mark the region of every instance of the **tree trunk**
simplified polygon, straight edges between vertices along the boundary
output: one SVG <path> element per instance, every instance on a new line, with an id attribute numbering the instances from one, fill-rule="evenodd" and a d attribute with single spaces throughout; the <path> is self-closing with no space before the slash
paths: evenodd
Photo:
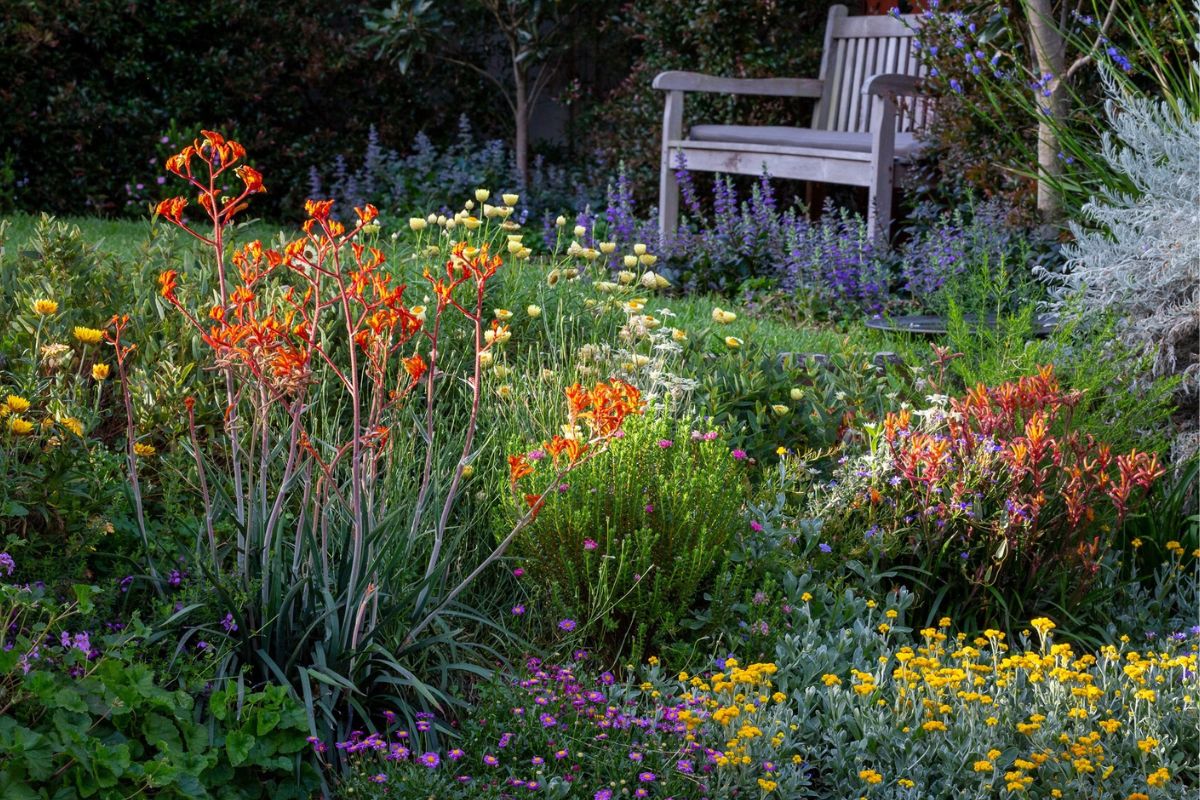
<path id="1" fill-rule="evenodd" d="M 1063 81 L 1065 70 L 1065 45 L 1061 33 L 1056 26 L 1051 0 L 1026 0 L 1025 9 L 1031 34 L 1032 46 L 1042 88 L 1036 90 L 1035 102 L 1040 110 L 1038 130 L 1038 180 L 1037 207 L 1045 223 L 1055 223 L 1061 216 L 1060 198 L 1053 185 L 1063 172 L 1057 131 L 1068 115 L 1068 97 Z"/>
<path id="2" fill-rule="evenodd" d="M 525 65 L 518 62 L 514 57 L 514 70 L 515 108 L 514 112 L 515 122 L 515 141 L 514 148 L 517 173 L 523 190 L 528 184 L 529 180 L 529 166 L 528 162 L 530 109 L 528 101 L 527 72 Z"/>

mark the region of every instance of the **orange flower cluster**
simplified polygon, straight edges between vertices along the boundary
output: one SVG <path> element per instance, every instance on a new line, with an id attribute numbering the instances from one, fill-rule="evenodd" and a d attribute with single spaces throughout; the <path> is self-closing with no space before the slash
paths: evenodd
<path id="1" fill-rule="evenodd" d="M 491 254 L 486 243 L 477 248 L 469 246 L 466 242 L 459 242 L 454 248 L 450 257 L 446 262 L 446 276 L 437 278 L 427 271 L 424 276 L 431 284 L 438 299 L 440 309 L 452 304 L 469 317 L 474 316 L 455 301 L 453 296 L 455 288 L 468 281 L 473 281 L 478 291 L 482 291 L 487 281 L 496 274 L 502 263 L 500 256 Z"/>
<path id="2" fill-rule="evenodd" d="M 1036 374 L 996 386 L 977 385 L 963 397 L 950 399 L 950 412 L 944 420 L 944 432 L 914 431 L 909 411 L 888 415 L 883 424 L 883 436 L 891 448 L 896 470 L 941 518 L 948 516 L 974 487 L 967 486 L 967 474 L 1007 488 L 1005 528 L 1037 529 L 1047 508 L 1060 499 L 1067 528 L 1073 530 L 1094 519 L 1093 501 L 1106 496 L 1111 501 L 1119 520 L 1127 513 L 1130 496 L 1137 488 L 1146 491 L 1163 473 L 1156 456 L 1137 451 L 1116 458 L 1117 474 L 1112 476 L 1110 448 L 1090 435 L 1068 430 L 1056 435 L 1055 428 L 1069 428 L 1069 411 L 1080 403 L 1081 393 L 1064 391 L 1050 366 L 1044 366 Z"/>
<path id="3" fill-rule="evenodd" d="M 235 141 L 227 140 L 220 134 L 212 131 L 202 130 L 201 137 L 167 160 L 165 166 L 168 171 L 185 180 L 198 190 L 198 201 L 208 215 L 223 224 L 227 224 L 234 215 L 247 207 L 244 201 L 252 194 L 266 192 L 261 173 L 247 165 L 240 165 L 233 170 L 243 184 L 243 191 L 234 197 L 224 197 L 217 183 L 217 178 L 247 155 L 244 147 Z M 189 201 L 184 196 L 165 199 L 156 206 L 155 214 L 181 226 L 183 212 Z M 197 177 L 193 170 L 193 163 L 196 159 L 204 164 L 208 175 Z"/>
<path id="4" fill-rule="evenodd" d="M 560 474 L 570 470 L 590 454 L 594 454 L 609 440 L 617 436 L 625 419 L 632 414 L 640 414 L 644 408 L 639 389 L 615 377 L 607 382 L 599 382 L 589 390 L 576 383 L 565 390 L 568 407 L 568 422 L 564 427 L 567 435 L 556 435 L 542 444 L 543 451 L 549 455 Z M 534 473 L 535 469 L 528 454 L 508 455 L 511 488 L 515 494 L 519 480 Z M 526 495 L 525 499 L 536 517 L 545 498 L 541 495 Z M 589 429 L 588 440 L 581 439 L 579 428 L 581 423 Z"/>
<path id="5" fill-rule="evenodd" d="M 220 248 L 221 230 L 242 207 L 247 196 L 264 191 L 261 174 L 245 164 L 234 169 L 245 188 L 239 196 L 222 201 L 217 177 L 246 156 L 243 146 L 212 131 L 202 131 L 202 137 L 169 159 L 166 168 L 200 190 L 200 202 L 214 226 L 211 239 L 191 228 L 181 219 L 188 200 L 180 196 L 162 202 L 156 212 L 198 239 L 216 247 L 220 300 L 209 309 L 207 326 L 183 306 L 178 296 L 179 276 L 176 270 L 165 270 L 159 277 L 161 295 L 185 314 L 215 352 L 219 364 L 243 367 L 277 399 L 296 394 L 311 380 L 314 364 L 322 360 L 345 382 L 351 382 L 327 354 L 321 344 L 325 319 L 335 314 L 353 342 L 366 357 L 368 375 L 381 384 L 391 372 L 391 357 L 422 328 L 422 322 L 404 302 L 405 285 L 392 285 L 392 278 L 381 270 L 386 259 L 381 251 L 353 240 L 379 215 L 372 204 L 355 210 L 359 223 L 350 229 L 332 217 L 333 200 L 307 200 L 304 235 L 275 250 L 253 241 L 231 255 L 238 279 L 235 286 L 227 277 Z M 407 385 L 399 385 L 391 394 L 394 399 L 409 391 L 428 370 L 421 354 L 401 358 L 397 374 L 407 377 Z M 281 291 L 265 280 L 280 267 L 300 277 L 300 287 L 290 286 Z M 198 177 L 194 170 L 196 161 L 206 166 L 209 175 Z M 347 249 L 354 263 L 348 264 Z"/>

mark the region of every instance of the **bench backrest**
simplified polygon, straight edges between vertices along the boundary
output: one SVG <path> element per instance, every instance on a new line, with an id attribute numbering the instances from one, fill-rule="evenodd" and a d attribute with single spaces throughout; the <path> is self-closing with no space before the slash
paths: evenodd
<path id="1" fill-rule="evenodd" d="M 890 73 L 921 76 L 926 72 L 914 48 L 914 30 L 918 25 L 918 15 L 848 16 L 846 6 L 835 5 L 830 8 L 819 77 L 824 83 L 823 92 L 814 109 L 813 127 L 820 130 L 859 132 L 869 132 L 874 98 L 862 95 L 861 90 L 867 78 L 875 74 Z M 923 127 L 928 109 L 925 100 L 909 101 L 902 106 L 897 118 L 897 132 L 914 131 Z"/>

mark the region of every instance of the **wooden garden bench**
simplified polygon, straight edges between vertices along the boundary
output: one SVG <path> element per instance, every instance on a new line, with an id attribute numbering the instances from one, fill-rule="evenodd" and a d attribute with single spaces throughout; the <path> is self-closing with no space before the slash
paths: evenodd
<path id="1" fill-rule="evenodd" d="M 668 238 L 678 227 L 679 189 L 675 174 L 680 153 L 686 158 L 686 169 L 730 174 L 759 175 L 867 187 L 869 199 L 868 222 L 870 235 L 888 234 L 891 220 L 892 193 L 897 169 L 919 148 L 914 133 L 920 130 L 929 111 L 927 100 L 920 97 L 919 81 L 925 70 L 913 46 L 917 15 L 848 17 L 846 6 L 833 5 L 829 12 L 819 78 L 732 79 L 678 71 L 663 72 L 654 79 L 653 88 L 666 92 L 662 143 L 660 193 L 660 234 Z M 683 137 L 683 105 L 686 91 L 817 99 L 811 127 L 696 125 Z"/>

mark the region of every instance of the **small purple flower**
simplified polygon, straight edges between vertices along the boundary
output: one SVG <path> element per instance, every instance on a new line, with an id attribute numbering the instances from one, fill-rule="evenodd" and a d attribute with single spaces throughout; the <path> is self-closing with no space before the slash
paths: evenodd
<path id="1" fill-rule="evenodd" d="M 520 578 L 524 576 L 525 572 L 523 568 L 518 567 L 512 570 L 513 577 Z"/>
<path id="2" fill-rule="evenodd" d="M 762 532 L 764 529 L 763 525 L 756 520 L 750 520 L 749 526 L 753 532 Z"/>
<path id="3" fill-rule="evenodd" d="M 586 538 L 583 543 L 583 547 L 585 551 L 592 551 L 597 550 L 598 544 L 594 539 Z"/>
<path id="4" fill-rule="evenodd" d="M 557 627 L 564 632 L 570 632 L 576 629 L 577 624 L 573 619 L 565 618 L 567 619 L 560 620 Z"/>
<path id="5" fill-rule="evenodd" d="M 731 454 L 735 460 L 743 460 L 747 458 L 747 452 L 741 449 L 734 449 Z"/>
<path id="6" fill-rule="evenodd" d="M 0 553 L 0 569 L 5 570 L 5 575 L 12 575 L 15 570 L 15 562 L 11 555 L 6 552 Z"/>
<path id="7" fill-rule="evenodd" d="M 497 766 L 499 763 L 499 759 L 495 756 L 491 754 L 485 754 L 483 758 L 484 765 L 493 766 Z"/>
<path id="8" fill-rule="evenodd" d="M 819 544 L 819 550 L 823 553 L 827 554 L 832 552 L 832 547 L 827 543 L 823 542 Z"/>
<path id="9" fill-rule="evenodd" d="M 638 777 L 639 781 L 646 783 L 654 782 L 657 776 L 653 773 L 648 771 L 639 773 Z"/>
<path id="10" fill-rule="evenodd" d="M 127 592 L 134 579 L 133 576 L 125 576 L 120 580 L 119 585 L 119 590 L 123 593 Z"/>
<path id="11" fill-rule="evenodd" d="M 527 458 L 532 461 L 540 461 L 546 457 L 546 453 L 541 450 L 533 450 L 527 454 Z"/>
<path id="12" fill-rule="evenodd" d="M 539 720 L 545 729 L 557 725 L 557 719 L 552 715 L 548 713 L 539 714 Z"/>
<path id="13" fill-rule="evenodd" d="M 227 634 L 238 631 L 238 627 L 231 613 L 227 613 L 221 621 L 221 625 Z"/>
<path id="14" fill-rule="evenodd" d="M 535 766 L 539 766 L 544 765 L 545 759 L 539 756 L 533 756 L 530 761 L 531 765 Z"/>
<path id="15" fill-rule="evenodd" d="M 613 794 L 612 790 L 607 788 L 602 788 L 595 792 L 593 796 L 593 800 L 612 800 Z"/>
<path id="16" fill-rule="evenodd" d="M 644 760 L 644 755 L 640 752 L 636 751 L 632 751 L 628 753 L 628 758 L 632 761 L 636 763 L 640 763 Z"/>
<path id="17" fill-rule="evenodd" d="M 510 743 L 513 737 L 513 734 L 509 732 L 504 732 L 501 736 L 498 741 L 497 745 L 499 749 L 505 749 Z M 553 725 L 553 719 L 551 716 L 552 723 Z M 542 715 L 546 717 L 550 715 Z"/>
<path id="18" fill-rule="evenodd" d="M 662 439 L 657 442 L 659 447 L 663 449 L 667 449 L 673 446 L 673 441 L 669 439 Z"/>
<path id="19" fill-rule="evenodd" d="M 554 753 L 556 760 L 561 760 L 567 758 L 569 755 L 569 751 L 565 748 L 558 750 Z"/>
<path id="20" fill-rule="evenodd" d="M 370 777 L 369 780 L 374 783 L 378 784 L 382 784 L 387 782 L 388 778 L 387 774 L 383 773 L 379 773 L 375 775 Z"/>
<path id="21" fill-rule="evenodd" d="M 210 644 L 203 640 L 196 643 L 196 648 L 202 651 L 207 649 Z"/>
<path id="22" fill-rule="evenodd" d="M 526 609 L 524 605 L 518 604 L 511 608 L 511 613 L 516 616 L 521 616 L 525 614 Z"/>
<path id="23" fill-rule="evenodd" d="M 457 761 L 464 757 L 464 751 L 459 748 L 453 748 L 448 752 L 447 757 L 453 761 Z"/>
<path id="24" fill-rule="evenodd" d="M 418 762 L 430 769 L 437 768 L 441 762 L 439 755 L 435 752 L 427 752 L 418 758 Z"/>
<path id="25" fill-rule="evenodd" d="M 694 771 L 693 761 L 684 759 L 677 762 L 677 768 L 679 772 L 686 774 L 692 774 Z"/>
<path id="26" fill-rule="evenodd" d="M 650 514 L 654 512 L 654 505 L 652 504 L 647 504 L 645 507 L 645 513 Z"/>

